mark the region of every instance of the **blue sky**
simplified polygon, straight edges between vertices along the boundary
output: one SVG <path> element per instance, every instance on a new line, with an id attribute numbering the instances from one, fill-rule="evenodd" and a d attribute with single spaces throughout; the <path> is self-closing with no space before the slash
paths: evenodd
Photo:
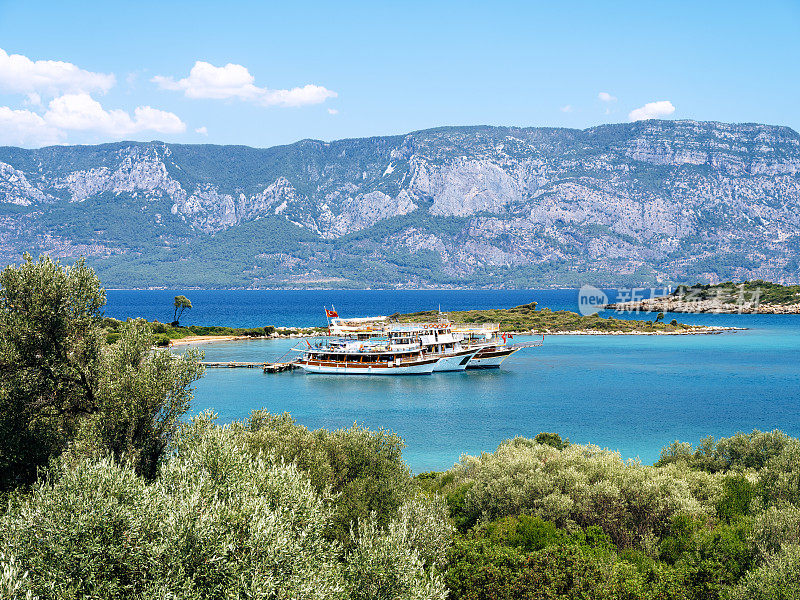
<path id="1" fill-rule="evenodd" d="M 476 124 L 584 127 L 647 117 L 769 123 L 800 129 L 800 0 L 748 2 L 727 1 L 663 2 L 564 1 L 560 2 L 234 2 L 29 2 L 0 0 L 0 144 L 36 146 L 52 143 L 91 143 L 127 139 L 271 146 L 305 138 L 332 139 L 401 133 L 441 125 Z"/>

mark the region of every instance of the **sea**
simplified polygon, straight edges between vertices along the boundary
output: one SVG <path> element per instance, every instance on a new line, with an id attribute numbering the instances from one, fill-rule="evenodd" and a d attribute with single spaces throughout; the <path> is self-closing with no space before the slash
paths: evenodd
<path id="1" fill-rule="evenodd" d="M 575 443 L 593 444 L 619 452 L 623 458 L 650 464 L 657 460 L 663 447 L 676 440 L 697 443 L 707 436 L 722 437 L 741 432 L 778 429 L 800 438 L 800 315 L 666 314 L 664 319 L 694 324 L 742 327 L 746 330 L 712 335 L 670 336 L 545 336 L 543 347 L 525 348 L 505 361 L 501 369 L 401 377 L 313 375 L 298 371 L 264 375 L 260 369 L 209 369 L 197 384 L 189 416 L 211 409 L 222 424 L 244 419 L 256 408 L 276 413 L 289 412 L 298 423 L 310 428 L 344 429 L 354 424 L 396 432 L 405 441 L 404 458 L 415 473 L 448 469 L 463 456 L 493 451 L 502 441 L 517 436 L 533 437 L 540 432 L 555 432 Z M 370 316 L 435 309 L 447 310 L 505 308 L 533 302 L 553 310 L 579 310 L 579 290 L 109 290 L 106 315 L 121 319 L 136 317 L 171 322 L 173 296 L 185 294 L 194 306 L 180 318 L 184 325 L 224 325 L 236 327 L 326 325 L 324 307 L 334 307 L 341 316 Z M 274 361 L 289 351 L 297 339 L 215 342 L 198 346 L 209 361 Z M 603 316 L 653 319 L 655 315 L 602 311 Z M 630 298 L 630 291 L 606 290 L 609 299 Z"/>

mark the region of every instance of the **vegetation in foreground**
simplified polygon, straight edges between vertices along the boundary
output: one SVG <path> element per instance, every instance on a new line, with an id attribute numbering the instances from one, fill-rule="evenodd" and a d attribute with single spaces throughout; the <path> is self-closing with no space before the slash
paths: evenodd
<path id="1" fill-rule="evenodd" d="M 777 431 L 703 440 L 697 448 L 677 441 L 665 449 L 658 463 L 648 467 L 592 445 L 571 444 L 553 432 L 505 441 L 494 452 L 465 457 L 449 471 L 413 476 L 402 458 L 403 441 L 393 433 L 362 428 L 308 431 L 287 416 L 255 411 L 247 420 L 222 427 L 209 412 L 184 423 L 193 383 L 202 373 L 197 352 L 178 357 L 150 348 L 150 332 L 145 322 L 127 322 L 113 344 L 103 344 L 102 311 L 105 296 L 93 272 L 81 263 L 66 269 L 46 258 L 35 262 L 28 257 L 22 266 L 6 268 L 0 275 L 0 506 L 0 597 L 33 599 L 124 598 L 163 599 L 272 598 L 528 600 L 572 599 L 749 600 L 800 598 L 800 441 Z"/>
<path id="2" fill-rule="evenodd" d="M 620 332 L 677 332 L 699 330 L 704 328 L 680 323 L 676 320 L 666 323 L 662 321 L 663 312 L 653 320 L 625 320 L 612 317 L 605 318 L 598 315 L 585 316 L 569 311 L 552 311 L 547 308 L 537 310 L 536 302 L 507 309 L 452 311 L 448 312 L 449 319 L 459 323 L 499 323 L 501 330 L 511 332 L 529 332 L 548 333 L 574 331 Z M 440 314 L 437 310 L 391 315 L 401 321 L 435 321 Z"/>
<path id="3" fill-rule="evenodd" d="M 761 304 L 772 305 L 788 305 L 800 303 L 800 285 L 785 285 L 759 280 L 752 280 L 739 283 L 728 281 L 712 285 L 708 284 L 680 285 L 670 295 L 677 297 L 684 297 L 696 300 L 718 300 L 725 304 L 735 304 L 739 302 L 748 302 L 757 301 Z"/>

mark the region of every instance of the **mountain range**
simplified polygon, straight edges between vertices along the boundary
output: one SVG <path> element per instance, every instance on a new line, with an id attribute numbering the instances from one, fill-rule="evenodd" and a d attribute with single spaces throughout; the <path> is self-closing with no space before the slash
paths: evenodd
<path id="1" fill-rule="evenodd" d="M 800 283 L 800 135 L 791 128 L 756 124 L 652 120 L 587 128 L 445 127 L 399 135 L 327 142 L 311 140 L 265 149 L 236 146 L 125 142 L 92 146 L 57 146 L 35 149 L 0 147 L 0 263 L 18 262 L 22 252 L 47 253 L 69 260 L 84 255 L 108 287 L 232 288 L 303 287 L 536 287 L 594 285 L 658 285 L 667 283 L 756 278 L 786 283 Z"/>

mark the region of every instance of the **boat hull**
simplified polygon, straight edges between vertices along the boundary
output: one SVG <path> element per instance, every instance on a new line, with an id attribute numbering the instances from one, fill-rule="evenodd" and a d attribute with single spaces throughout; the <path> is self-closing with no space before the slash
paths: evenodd
<path id="1" fill-rule="evenodd" d="M 499 368 L 504 360 L 513 353 L 519 350 L 518 348 L 495 348 L 482 349 L 470 360 L 466 366 L 467 369 L 480 369 Z"/>
<path id="2" fill-rule="evenodd" d="M 354 375 L 418 375 L 431 374 L 438 361 L 437 359 L 427 359 L 398 365 L 390 363 L 380 363 L 373 365 L 360 365 L 356 363 L 340 363 L 328 361 L 306 360 L 297 361 L 297 365 L 308 373 Z"/>
<path id="3" fill-rule="evenodd" d="M 462 371 L 466 369 L 468 364 L 479 351 L 474 350 L 465 350 L 441 357 L 434 367 L 434 372 Z"/>

